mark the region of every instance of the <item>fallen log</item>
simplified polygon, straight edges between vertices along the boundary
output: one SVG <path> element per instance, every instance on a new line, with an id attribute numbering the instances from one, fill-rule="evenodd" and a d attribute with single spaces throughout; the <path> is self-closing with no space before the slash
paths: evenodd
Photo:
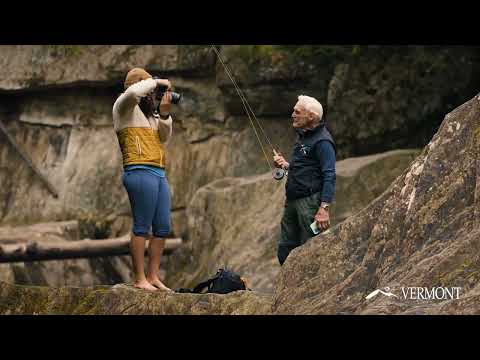
<path id="1" fill-rule="evenodd" d="M 93 240 L 89 239 L 76 241 L 48 242 L 39 242 L 33 241 L 26 243 L 0 245 L 0 263 L 23 262 L 85 258 L 101 257 L 108 256 L 125 255 L 129 254 L 130 236 L 123 236 L 123 237 L 111 239 Z M 164 255 L 168 255 L 173 251 L 181 246 L 183 240 L 179 238 L 171 238 L 166 240 L 164 251 Z M 149 242 L 147 242 L 146 250 Z"/>

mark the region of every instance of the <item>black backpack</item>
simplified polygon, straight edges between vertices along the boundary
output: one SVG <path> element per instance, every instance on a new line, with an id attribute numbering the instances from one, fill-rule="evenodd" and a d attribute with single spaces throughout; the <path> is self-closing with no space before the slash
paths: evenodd
<path id="1" fill-rule="evenodd" d="M 207 289 L 206 293 L 210 293 L 225 294 L 235 291 L 242 290 L 250 290 L 247 286 L 246 280 L 231 270 L 227 269 L 219 269 L 215 276 L 205 281 L 200 283 L 192 289 L 182 288 L 176 290 L 176 292 L 183 293 L 201 293 L 206 287 Z"/>

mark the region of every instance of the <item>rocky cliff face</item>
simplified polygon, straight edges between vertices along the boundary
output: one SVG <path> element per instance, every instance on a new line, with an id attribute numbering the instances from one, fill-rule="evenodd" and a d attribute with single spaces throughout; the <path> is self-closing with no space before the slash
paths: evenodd
<path id="1" fill-rule="evenodd" d="M 111 236 L 116 220 L 128 218 L 130 211 L 126 194 L 121 184 L 121 161 L 117 141 L 111 125 L 111 106 L 122 89 L 123 76 L 133 66 L 143 66 L 153 74 L 170 78 L 178 91 L 184 93 L 184 101 L 174 109 L 174 136 L 168 146 L 167 169 L 173 197 L 173 235 L 193 239 L 183 256 L 206 257 L 206 263 L 184 276 L 171 272 L 173 282 L 183 286 L 203 276 L 220 262 L 232 262 L 250 275 L 256 286 L 271 291 L 274 265 L 273 251 L 274 221 L 263 237 L 248 239 L 248 221 L 255 221 L 252 214 L 239 216 L 245 223 L 230 226 L 218 213 L 226 209 L 238 214 L 242 211 L 264 212 L 274 220 L 278 218 L 278 210 L 266 210 L 272 204 L 280 205 L 281 193 L 264 174 L 268 169 L 237 95 L 211 50 L 203 46 L 0 46 L 0 119 L 21 147 L 59 191 L 59 198 L 55 200 L 0 132 L 0 224 L 16 226 L 41 222 L 78 220 L 92 223 L 92 234 L 99 238 Z M 343 47 L 326 47 L 224 46 L 221 50 L 265 129 L 279 150 L 287 154 L 294 140 L 288 117 L 299 93 L 306 93 L 318 97 L 324 105 L 327 121 L 339 146 L 339 160 L 350 156 L 421 145 L 433 134 L 443 114 L 472 94 L 472 86 L 478 83 L 478 48 L 376 47 L 349 48 Z M 380 194 L 406 163 L 401 160 L 398 164 L 380 165 L 379 169 L 393 170 L 379 182 L 373 181 L 376 169 L 362 171 L 339 184 L 337 212 L 338 222 L 355 213 Z M 263 270 L 269 280 L 258 279 L 246 264 L 260 264 L 258 254 L 251 250 L 235 260 L 231 251 L 241 245 L 222 241 L 229 238 L 261 243 L 269 262 Z M 211 213 L 219 223 L 215 224 L 200 213 L 202 206 L 215 204 Z M 201 245 L 208 242 L 219 259 L 204 255 Z M 252 192 L 259 201 L 249 206 L 253 195 L 238 194 L 240 189 Z M 231 196 L 239 207 L 230 208 L 226 196 Z M 179 270 L 179 264 L 173 264 L 171 260 L 168 267 Z M 369 194 L 359 199 L 358 194 Z M 210 238 L 198 240 L 201 235 Z"/>
<path id="2" fill-rule="evenodd" d="M 238 292 L 227 295 L 203 295 L 148 293 L 123 286 L 76 289 L 25 287 L 0 282 L 0 314 L 64 313 L 87 314 L 105 313 L 192 314 L 206 313 L 239 314 L 480 314 L 480 251 L 480 205 L 479 201 L 480 167 L 480 94 L 446 116 L 437 134 L 405 171 L 370 205 L 333 228 L 331 233 L 312 238 L 303 246 L 294 250 L 287 259 L 277 279 L 274 297 L 252 292 Z M 460 287 L 459 299 L 447 300 L 413 300 L 400 298 L 401 287 L 443 287 Z M 233 181 L 240 181 L 239 186 L 247 187 L 258 181 L 257 195 L 269 187 L 262 188 L 262 177 L 248 180 L 229 180 L 201 191 L 198 196 L 205 199 L 208 195 L 227 187 Z M 378 296 L 368 300 L 364 297 L 373 290 L 386 287 L 398 297 Z M 240 207 L 245 206 L 240 197 L 229 200 Z M 226 194 L 216 200 L 220 204 L 226 201 Z M 275 204 L 270 204 L 263 212 L 271 212 Z M 209 230 L 214 237 L 215 227 L 210 225 Z M 228 222 L 228 214 L 224 214 L 224 223 Z M 205 220 L 192 217 L 192 222 Z M 200 207 L 205 200 L 197 200 Z M 262 250 L 259 240 L 257 247 Z"/>
<path id="3" fill-rule="evenodd" d="M 67 220 L 90 215 L 99 217 L 129 212 L 125 191 L 120 186 L 121 160 L 117 142 L 111 126 L 111 106 L 122 89 L 123 76 L 132 66 L 143 66 L 155 75 L 169 76 L 178 91 L 185 94 L 183 103 L 174 109 L 175 135 L 168 147 L 168 172 L 173 194 L 173 209 L 177 211 L 175 219 L 184 217 L 186 207 L 198 188 L 226 176 L 245 176 L 263 173 L 268 169 L 237 95 L 212 51 L 206 46 L 2 46 L 0 65 L 0 119 L 27 153 L 60 192 L 60 198 L 55 200 L 2 136 L 0 151 L 0 176 L 2 180 L 0 218 L 2 223 L 28 223 L 57 220 Z M 423 144 L 413 140 L 419 133 L 419 126 L 427 126 L 430 130 L 422 140 L 429 139 L 438 123 L 435 116 L 462 102 L 472 91 L 472 84 L 478 79 L 476 63 L 478 52 L 476 48 L 389 47 L 380 49 L 366 47 L 349 56 L 342 46 L 308 56 L 296 50 L 265 46 L 224 46 L 222 51 L 257 115 L 274 143 L 281 151 L 288 153 L 294 137 L 288 118 L 299 93 L 305 92 L 318 97 L 325 106 L 326 117 L 339 145 L 339 158 Z M 176 220 L 174 229 L 180 233 L 186 229 Z M 413 58 L 418 66 L 410 66 Z"/>
<path id="4" fill-rule="evenodd" d="M 324 113 L 338 145 L 339 158 L 378 153 L 393 149 L 423 147 L 439 127 L 442 116 L 475 95 L 478 90 L 480 52 L 476 47 L 400 46 L 325 46 L 307 45 L 285 46 L 258 46 L 229 46 L 224 49 L 224 53 L 248 90 L 248 98 L 256 102 L 254 107 L 263 116 L 275 116 L 278 112 L 289 113 L 299 93 L 309 94 L 317 98 L 324 106 Z M 241 101 L 234 96 L 229 96 L 225 106 L 234 114 L 242 113 Z M 219 84 L 229 94 L 234 95 L 225 74 L 219 73 Z"/>
<path id="5" fill-rule="evenodd" d="M 2 202 L 0 217 L 3 224 L 18 224 L 76 219 L 84 217 L 106 217 L 112 214 L 128 214 L 130 210 L 125 192 L 121 184 L 121 157 L 111 123 L 111 106 L 122 89 L 123 76 L 131 66 L 143 66 L 155 75 L 168 76 L 175 84 L 176 90 L 184 94 L 184 100 L 180 106 L 174 108 L 174 137 L 168 145 L 168 162 L 167 166 L 173 199 L 175 237 L 183 235 L 185 210 L 196 189 L 214 180 L 230 175 L 243 175 L 268 169 L 245 116 L 232 117 L 223 109 L 224 96 L 216 85 L 213 52 L 198 51 L 196 47 L 142 46 L 86 46 L 66 54 L 57 54 L 54 49 L 44 46 L 21 47 L 5 46 L 1 48 L 4 77 L 0 85 L 0 118 L 17 143 L 31 158 L 60 193 L 59 199 L 55 199 L 7 141 L 3 133 L 0 151 L 1 166 L 0 175 L 5 186 L 0 191 Z M 279 119 L 266 119 L 264 126 L 271 136 L 279 136 L 278 145 L 290 146 L 295 134 Z"/>

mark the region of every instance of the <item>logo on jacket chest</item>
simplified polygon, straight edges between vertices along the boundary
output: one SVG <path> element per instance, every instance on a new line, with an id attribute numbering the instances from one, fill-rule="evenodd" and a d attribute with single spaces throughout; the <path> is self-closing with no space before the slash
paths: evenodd
<path id="1" fill-rule="evenodd" d="M 308 156 L 310 153 L 312 146 L 310 145 L 300 143 L 298 144 L 297 145 L 297 150 L 302 154 L 305 156 Z"/>

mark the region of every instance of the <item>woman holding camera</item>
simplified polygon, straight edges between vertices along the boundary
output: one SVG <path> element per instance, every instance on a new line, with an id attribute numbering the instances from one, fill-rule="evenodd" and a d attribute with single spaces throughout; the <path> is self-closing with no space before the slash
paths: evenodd
<path id="1" fill-rule="evenodd" d="M 123 158 L 123 183 L 128 194 L 133 216 L 133 228 L 130 247 L 133 265 L 135 287 L 153 291 L 158 289 L 166 291 L 172 291 L 160 281 L 158 274 L 166 237 L 171 231 L 170 219 L 171 197 L 168 183 L 165 173 L 165 145 L 172 134 L 172 120 L 170 113 L 172 98 L 170 89 L 171 85 L 167 79 L 155 79 L 143 69 L 135 68 L 128 72 L 124 84 L 125 92 L 120 95 L 113 106 L 113 121 Z M 149 245 L 149 263 L 146 277 L 144 270 L 145 239 L 149 237 L 151 227 L 153 235 Z M 166 89 L 159 100 L 157 95 L 161 88 Z"/>

